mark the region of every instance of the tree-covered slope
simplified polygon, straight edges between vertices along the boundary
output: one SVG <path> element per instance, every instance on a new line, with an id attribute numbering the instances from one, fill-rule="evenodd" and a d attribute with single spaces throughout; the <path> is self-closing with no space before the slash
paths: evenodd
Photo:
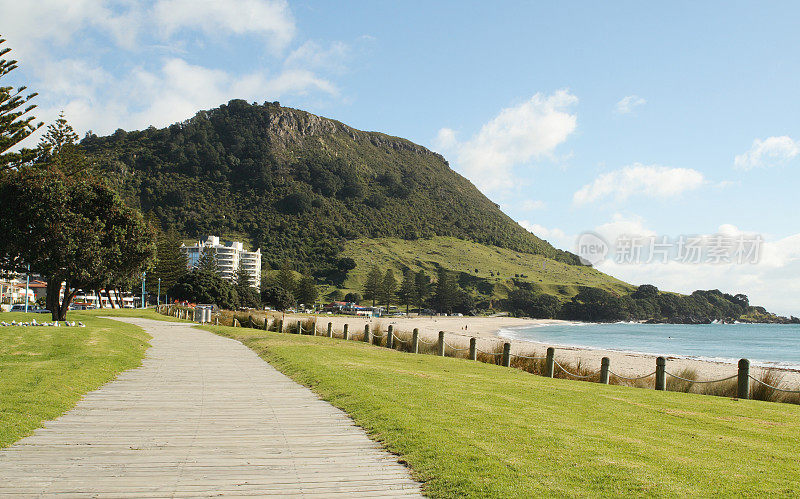
<path id="1" fill-rule="evenodd" d="M 473 186 L 469 181 L 452 170 L 442 156 L 401 138 L 356 130 L 336 121 L 273 103 L 258 105 L 236 100 L 209 111 L 202 111 L 188 121 L 164 128 L 130 132 L 119 130 L 108 137 L 87 136 L 81 143 L 94 162 L 104 168 L 127 200 L 158 220 L 165 229 L 173 229 L 190 238 L 206 234 L 238 235 L 264 250 L 266 262 L 275 269 L 287 259 L 320 275 L 333 268 L 348 239 L 391 237 L 412 240 L 443 235 L 545 257 L 572 265 L 579 265 L 576 255 L 561 251 L 523 229 Z"/>

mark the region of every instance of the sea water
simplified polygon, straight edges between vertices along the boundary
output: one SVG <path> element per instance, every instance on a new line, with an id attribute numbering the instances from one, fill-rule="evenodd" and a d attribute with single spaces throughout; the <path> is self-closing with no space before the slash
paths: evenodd
<path id="1" fill-rule="evenodd" d="M 695 325 L 618 323 L 561 323 L 508 328 L 500 331 L 500 335 L 506 338 L 541 342 L 556 346 L 560 345 L 612 350 L 730 362 L 735 362 L 742 358 L 748 358 L 753 364 L 796 369 L 800 369 L 800 325 L 756 324 L 717 324 Z"/>

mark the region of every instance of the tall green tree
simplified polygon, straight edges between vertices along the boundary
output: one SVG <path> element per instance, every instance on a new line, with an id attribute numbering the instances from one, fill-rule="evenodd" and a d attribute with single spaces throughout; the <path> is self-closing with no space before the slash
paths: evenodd
<path id="1" fill-rule="evenodd" d="M 203 247 L 199 250 L 201 251 L 197 266 L 197 270 L 201 270 L 207 272 L 219 274 L 219 271 L 216 260 L 216 249 L 209 247 Z"/>
<path id="2" fill-rule="evenodd" d="M 414 293 L 412 299 L 413 303 L 415 304 L 421 309 L 424 305 L 430 295 L 431 279 L 423 270 L 419 270 L 414 276 Z"/>
<path id="3" fill-rule="evenodd" d="M 38 94 L 34 93 L 23 95 L 26 89 L 25 85 L 17 88 L 0 84 L 0 174 L 15 167 L 33 160 L 37 154 L 35 150 L 25 149 L 15 152 L 8 152 L 14 147 L 41 127 L 42 123 L 34 123 L 35 117 L 29 114 L 37 105 L 29 103 Z M 12 50 L 1 45 L 6 41 L 0 37 L 0 81 L 18 67 L 16 60 L 9 60 L 4 57 Z"/>
<path id="4" fill-rule="evenodd" d="M 150 265 L 155 249 L 153 232 L 138 211 L 126 207 L 115 192 L 92 176 L 69 177 L 45 163 L 7 172 L 4 181 L 0 183 L 0 213 L 13 213 L 13 216 L 0 216 L 0 257 L 3 267 L 22 272 L 29 264 L 31 271 L 43 275 L 47 281 L 46 301 L 54 320 L 64 320 L 72 299 L 79 288 L 90 290 L 136 278 Z"/>
<path id="5" fill-rule="evenodd" d="M 297 282 L 294 271 L 289 263 L 285 262 L 282 266 L 276 278 L 276 284 L 296 298 Z"/>
<path id="6" fill-rule="evenodd" d="M 364 299 L 371 300 L 374 308 L 377 299 L 378 301 L 380 295 L 383 278 L 383 276 L 379 268 L 376 265 L 369 273 L 363 287 L 363 291 Z"/>
<path id="7" fill-rule="evenodd" d="M 408 316 L 410 304 L 413 303 L 416 293 L 415 274 L 407 267 L 403 272 L 403 280 L 397 293 L 400 300 L 400 303 L 406 306 L 406 313 Z"/>
<path id="8" fill-rule="evenodd" d="M 380 291 L 380 296 L 382 304 L 385 305 L 387 312 L 390 305 L 394 298 L 398 283 L 394 275 L 394 272 L 391 268 L 386 270 L 382 280 Z"/>
<path id="9" fill-rule="evenodd" d="M 180 278 L 176 284 L 170 288 L 169 293 L 177 299 L 195 303 L 214 304 L 221 308 L 228 309 L 236 309 L 239 305 L 239 298 L 237 292 L 231 284 L 216 273 L 199 269 L 195 269 Z"/>
<path id="10" fill-rule="evenodd" d="M 237 293 L 239 300 L 239 306 L 247 308 L 255 308 L 259 306 L 261 301 L 258 290 L 254 286 L 252 275 L 244 267 L 241 260 L 233 275 L 232 284 Z"/>
<path id="11" fill-rule="evenodd" d="M 437 272 L 437 280 L 433 297 L 433 303 L 437 311 L 444 313 L 451 313 L 458 297 L 458 286 L 454 276 L 444 268 L 440 267 Z"/>
<path id="12" fill-rule="evenodd" d="M 313 278 L 310 276 L 302 276 L 297 283 L 295 296 L 298 302 L 307 305 L 313 305 L 319 297 L 319 293 Z"/>
<path id="13" fill-rule="evenodd" d="M 235 287 L 239 288 L 252 287 L 253 281 L 251 274 L 245 269 L 241 260 L 240 260 L 239 264 L 234 271 L 232 278 L 232 282 Z"/>
<path id="14" fill-rule="evenodd" d="M 155 296 L 159 291 L 159 278 L 160 280 L 160 293 L 164 294 L 184 275 L 188 272 L 186 255 L 180 249 L 181 240 L 175 232 L 162 233 L 157 234 L 156 245 L 156 254 L 153 266 L 148 272 L 146 281 L 148 295 Z"/>

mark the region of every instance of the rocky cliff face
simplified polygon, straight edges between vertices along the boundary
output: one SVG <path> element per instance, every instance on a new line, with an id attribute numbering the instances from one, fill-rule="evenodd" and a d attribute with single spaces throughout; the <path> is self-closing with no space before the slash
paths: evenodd
<path id="1" fill-rule="evenodd" d="M 306 138 L 327 136 L 336 134 L 349 136 L 354 142 L 368 142 L 377 147 L 391 149 L 397 151 L 403 150 L 422 155 L 429 155 L 437 158 L 446 163 L 445 158 L 439 154 L 405 139 L 391 136 L 377 132 L 368 132 L 355 129 L 335 120 L 326 118 L 304 111 L 292 108 L 282 107 L 277 103 L 265 104 L 269 112 L 269 133 L 272 138 L 282 143 L 285 147 L 300 143 Z"/>

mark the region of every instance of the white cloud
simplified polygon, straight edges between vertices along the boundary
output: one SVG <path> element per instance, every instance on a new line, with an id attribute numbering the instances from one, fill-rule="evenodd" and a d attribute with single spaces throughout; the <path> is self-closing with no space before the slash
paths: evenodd
<path id="1" fill-rule="evenodd" d="M 15 52 L 14 57 L 26 63 L 35 63 L 37 58 L 48 55 L 42 44 L 47 43 L 64 46 L 71 42 L 75 35 L 90 27 L 110 36 L 118 45 L 129 49 L 134 48 L 137 34 L 144 21 L 140 7 L 135 2 L 125 4 L 125 8 L 116 12 L 109 7 L 109 2 L 102 0 L 40 0 L 34 1 L 0 0 L 0 11 L 5 19 L 13 19 L 13 22 L 4 23 L 3 34 Z"/>
<path id="2" fill-rule="evenodd" d="M 664 290 L 689 293 L 697 289 L 718 289 L 730 293 L 745 293 L 750 299 L 751 304 L 766 307 L 769 311 L 784 315 L 800 315 L 800 307 L 796 299 L 800 292 L 800 280 L 795 279 L 800 273 L 800 233 L 779 240 L 763 243 L 760 262 L 753 264 L 694 264 L 677 262 L 642 264 L 626 264 L 616 263 L 610 259 L 598 265 L 597 269 L 633 284 L 654 284 Z"/>
<path id="3" fill-rule="evenodd" d="M 633 112 L 636 107 L 646 104 L 646 99 L 636 95 L 630 95 L 623 98 L 616 104 L 615 109 L 618 114 L 629 114 Z"/>
<path id="4" fill-rule="evenodd" d="M 458 143 L 455 131 L 449 128 L 441 128 L 438 132 L 436 137 L 433 142 L 434 148 L 445 151 L 453 149 Z"/>
<path id="5" fill-rule="evenodd" d="M 749 170 L 756 167 L 769 167 L 783 164 L 797 156 L 800 151 L 800 144 L 787 136 L 774 136 L 763 140 L 759 139 L 754 140 L 753 144 L 749 151 L 735 157 L 734 164 L 736 168 L 744 170 Z"/>
<path id="6" fill-rule="evenodd" d="M 546 206 L 546 202 L 539 200 L 527 200 L 522 203 L 522 209 L 530 211 L 544 209 Z"/>
<path id="7" fill-rule="evenodd" d="M 518 106 L 504 109 L 485 125 L 471 138 L 464 142 L 457 142 L 453 130 L 445 128 L 440 130 L 435 144 L 447 153 L 452 152 L 456 168 L 480 188 L 488 191 L 511 187 L 515 183 L 512 167 L 543 157 L 551 157 L 556 147 L 564 142 L 577 128 L 577 116 L 567 110 L 579 101 L 577 97 L 564 90 L 560 90 L 549 96 L 537 93 L 532 98 Z"/>
<path id="8" fill-rule="evenodd" d="M 644 237 L 656 236 L 655 232 L 645 227 L 643 218 L 636 216 L 627 216 L 616 212 L 612 217 L 612 221 L 595 227 L 593 231 L 601 236 L 611 244 L 618 240 L 620 236 L 627 236 L 632 235 Z"/>
<path id="9" fill-rule="evenodd" d="M 340 72 L 344 69 L 345 63 L 350 56 L 351 49 L 349 45 L 340 41 L 336 41 L 325 47 L 314 41 L 307 41 L 288 55 L 284 62 L 284 66 L 290 68 L 322 69 L 331 71 Z"/>
<path id="10" fill-rule="evenodd" d="M 282 0 L 187 0 L 158 0 L 153 8 L 153 19 L 165 32 L 169 36 L 182 29 L 198 29 L 215 36 L 221 32 L 240 35 L 247 34 L 258 34 L 266 37 L 270 45 L 275 49 L 282 49 L 293 39 L 296 29 L 294 21 L 287 2 Z"/>
<path id="11" fill-rule="evenodd" d="M 58 106 L 43 106 L 37 109 L 37 117 L 45 121 L 52 121 L 61 109 L 78 132 L 90 130 L 99 134 L 111 133 L 118 128 L 129 129 L 142 129 L 151 125 L 161 127 L 190 118 L 199 110 L 215 107 L 233 98 L 240 98 L 252 101 L 263 100 L 266 95 L 270 101 L 292 95 L 304 95 L 314 91 L 335 96 L 339 91 L 333 83 L 306 70 L 288 69 L 275 74 L 259 71 L 243 75 L 234 75 L 224 71 L 191 64 L 179 58 L 164 59 L 159 69 L 151 70 L 138 67 L 125 74 L 115 77 L 96 67 L 89 66 L 80 61 L 64 61 L 66 78 L 49 80 L 48 93 L 60 95 Z M 30 146 L 37 138 L 33 137 L 28 139 Z"/>
<path id="12" fill-rule="evenodd" d="M 542 225 L 530 222 L 527 220 L 522 220 L 517 223 L 521 226 L 538 237 L 547 241 L 555 247 L 571 251 L 574 244 L 575 238 L 566 234 L 564 231 L 558 228 L 554 228 L 550 229 Z"/>
<path id="13" fill-rule="evenodd" d="M 313 42 L 305 42 L 285 57 L 264 47 L 281 50 L 293 39 L 296 29 L 288 4 L 283 0 L 233 0 L 222 2 L 207 0 L 157 0 L 147 3 L 124 0 L 43 0 L 35 2 L 0 0 L 0 12 L 16 20 L 4 28 L 13 57 L 20 61 L 21 71 L 14 74 L 24 76 L 27 84 L 38 92 L 36 117 L 48 123 L 62 110 L 79 133 L 89 130 L 102 134 L 119 128 L 130 129 L 165 125 L 191 117 L 199 110 L 217 106 L 234 98 L 259 101 L 314 94 L 338 97 L 338 87 L 323 74 L 342 71 L 349 54 L 349 45 L 335 41 L 325 45 Z M 167 46 L 168 53 L 176 54 L 175 47 L 188 43 L 192 49 L 234 35 L 252 35 L 265 42 L 252 49 L 253 56 L 270 56 L 274 64 L 259 63 L 251 72 L 227 69 L 224 61 L 217 61 L 215 68 L 192 64 L 179 57 L 152 58 L 141 50 Z M 40 138 L 38 133 L 24 141 L 30 147 Z M 111 49 L 114 59 L 106 57 Z"/>
<path id="14" fill-rule="evenodd" d="M 729 263 L 723 264 L 701 263 L 680 263 L 673 260 L 663 262 L 657 259 L 650 263 L 616 263 L 614 248 L 621 236 L 648 238 L 655 237 L 657 243 L 664 237 L 646 225 L 646 221 L 638 216 L 616 213 L 611 221 L 594 227 L 591 231 L 599 235 L 610 245 L 611 251 L 606 260 L 595 266 L 601 271 L 635 285 L 654 284 L 661 290 L 688 293 L 698 289 L 719 289 L 724 292 L 747 294 L 752 304 L 766 307 L 769 311 L 784 315 L 800 316 L 800 306 L 796 298 L 800 293 L 800 281 L 796 278 L 800 273 L 800 234 L 796 234 L 774 241 L 764 237 L 757 263 Z M 556 228 L 552 229 L 522 219 L 519 224 L 526 229 L 561 249 L 574 252 L 578 237 Z M 744 231 L 731 224 L 721 224 L 714 233 L 733 238 L 740 236 L 757 236 L 753 231 Z M 674 243 L 678 236 L 671 236 L 667 240 Z"/>
<path id="15" fill-rule="evenodd" d="M 621 169 L 599 175 L 593 182 L 584 186 L 574 194 L 573 199 L 574 204 L 581 205 L 612 196 L 619 201 L 635 195 L 642 195 L 651 197 L 668 198 L 699 187 L 705 182 L 703 175 L 698 171 L 691 169 L 666 167 L 654 165 L 644 165 L 638 163 Z"/>

